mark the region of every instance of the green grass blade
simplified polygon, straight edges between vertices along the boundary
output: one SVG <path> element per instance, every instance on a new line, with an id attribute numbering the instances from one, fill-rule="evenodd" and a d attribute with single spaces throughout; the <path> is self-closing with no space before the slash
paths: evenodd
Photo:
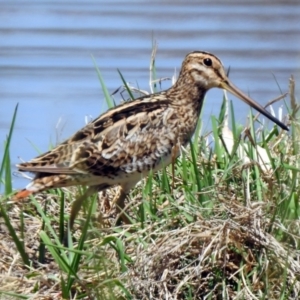
<path id="1" fill-rule="evenodd" d="M 0 168 L 0 178 L 3 178 L 3 173 L 5 170 L 5 192 L 7 197 L 9 197 L 12 191 L 11 173 L 9 149 L 11 141 L 15 123 L 18 109 L 18 103 L 14 110 L 12 120 L 7 138 L 5 144 L 4 153 L 2 161 Z M 25 250 L 23 241 L 20 240 L 14 228 L 11 223 L 5 208 L 3 204 L 6 197 L 3 197 L 0 202 L 0 207 L 1 215 L 4 220 L 5 224 L 8 229 L 10 236 L 11 236 L 22 259 L 24 264 L 28 266 L 31 265 L 27 254 Z M 0 188 L 1 186 L 1 180 L 0 182 Z M 21 232 L 22 235 L 22 229 Z"/>
<path id="2" fill-rule="evenodd" d="M 236 123 L 234 110 L 232 101 L 230 101 L 230 113 L 232 122 L 231 123 L 232 131 L 234 138 L 234 140 L 237 140 L 238 136 L 237 131 L 237 125 Z"/>
<path id="3" fill-rule="evenodd" d="M 214 140 L 215 141 L 214 146 L 214 151 L 217 157 L 218 162 L 221 163 L 223 154 L 223 151 L 220 145 L 221 145 L 219 132 L 217 119 L 213 116 L 211 118 L 212 124 L 212 128 Z"/>
<path id="4" fill-rule="evenodd" d="M 66 255 L 61 255 L 61 253 L 58 249 L 55 244 L 53 244 L 51 240 L 44 230 L 39 233 L 42 240 L 51 254 L 52 257 L 56 262 L 59 266 L 59 267 L 63 272 L 68 273 L 70 269 L 69 264 L 68 266 L 68 261 L 65 256 Z"/>
<path id="5" fill-rule="evenodd" d="M 8 150 L 7 155 L 7 156 L 5 160 L 5 194 L 7 195 L 12 193 L 12 181 L 11 170 L 10 155 Z"/>
<path id="6" fill-rule="evenodd" d="M 19 294 L 11 292 L 5 292 L 0 290 L 0 296 L 2 295 L 9 296 L 11 297 L 6 297 L 4 298 L 0 297 L 0 299 L 4 299 L 2 300 L 9 299 L 29 299 L 32 297 L 28 296 Z M 9 298 L 12 297 L 14 298 Z"/>
<path id="7" fill-rule="evenodd" d="M 30 262 L 27 254 L 25 250 L 23 242 L 19 239 L 17 235 L 15 230 L 12 225 L 4 207 L 0 201 L 0 208 L 1 216 L 4 220 L 6 226 L 7 226 L 9 233 L 13 240 L 23 261 L 25 265 L 29 266 L 30 264 Z"/>
<path id="8" fill-rule="evenodd" d="M 200 204 L 203 204 L 204 200 L 204 198 L 201 193 L 202 186 L 201 183 L 200 174 L 198 170 L 197 164 L 197 160 L 196 155 L 193 144 L 190 140 L 190 147 L 192 159 L 192 165 L 194 173 L 196 179 L 197 187 L 198 197 L 198 201 L 199 199 Z"/>
<path id="9" fill-rule="evenodd" d="M 0 178 L 2 178 L 4 170 L 7 164 L 10 164 L 9 157 L 9 149 L 12 137 L 13 131 L 15 124 L 18 108 L 18 104 L 17 104 L 14 110 L 13 116 L 9 131 L 5 145 L 3 159 L 2 157 L 2 162 L 0 168 Z M 0 189 L 1 187 L 1 180 L 0 182 Z"/>
<path id="10" fill-rule="evenodd" d="M 106 102 L 109 108 L 111 108 L 115 106 L 112 98 L 111 97 L 105 84 L 103 78 L 99 69 L 97 65 L 96 61 L 92 55 L 92 61 L 93 59 L 94 66 L 96 70 L 98 78 L 100 82 L 103 93 L 105 97 Z"/>
<path id="11" fill-rule="evenodd" d="M 134 97 L 128 85 L 119 69 L 117 69 L 118 72 L 125 87 L 132 101 L 133 99 L 134 101 Z"/>

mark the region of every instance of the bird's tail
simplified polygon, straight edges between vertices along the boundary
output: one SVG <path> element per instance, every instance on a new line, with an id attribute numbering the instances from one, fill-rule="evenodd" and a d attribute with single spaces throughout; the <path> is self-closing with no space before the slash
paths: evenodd
<path id="1" fill-rule="evenodd" d="M 16 192 L 18 193 L 14 195 L 13 198 L 14 201 L 18 201 L 23 199 L 34 193 L 33 191 L 27 190 L 26 188 L 24 189 L 23 189 L 18 192 Z"/>
<path id="2" fill-rule="evenodd" d="M 23 199 L 33 194 L 35 194 L 52 188 L 56 188 L 69 186 L 74 185 L 74 177 L 73 179 L 70 175 L 60 174 L 50 174 L 46 176 L 42 176 L 39 174 L 36 175 L 41 177 L 37 177 L 23 189 L 19 191 L 13 196 L 13 200 L 18 201 Z"/>

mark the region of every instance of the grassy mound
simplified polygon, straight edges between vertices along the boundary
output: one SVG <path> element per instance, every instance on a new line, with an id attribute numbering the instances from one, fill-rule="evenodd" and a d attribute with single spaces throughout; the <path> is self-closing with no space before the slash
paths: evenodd
<path id="1" fill-rule="evenodd" d="M 73 236 L 69 235 L 69 247 L 64 247 L 62 239 L 71 203 L 82 188 L 54 190 L 30 198 L 27 202 L 17 203 L 10 201 L 12 190 L 9 151 L 9 144 L 13 132 L 14 116 L 1 167 L 0 232 L 0 293 L 2 299 L 297 299 L 300 290 L 299 211 L 299 155 L 300 127 L 297 117 L 299 108 L 294 96 L 294 83 L 291 78 L 288 110 L 290 131 L 286 133 L 276 127 L 261 126 L 251 114 L 248 127 L 237 126 L 231 103 L 225 98 L 218 118 L 212 116 L 212 133 L 203 133 L 200 121 L 194 137 L 187 149 L 182 148 L 182 154 L 175 164 L 145 179 L 132 191 L 125 212 L 132 221 L 131 225 L 115 226 L 116 215 L 113 200 L 118 187 L 96 195 L 87 201 L 76 223 Z M 231 111 L 231 131 L 228 126 L 228 111 Z"/>

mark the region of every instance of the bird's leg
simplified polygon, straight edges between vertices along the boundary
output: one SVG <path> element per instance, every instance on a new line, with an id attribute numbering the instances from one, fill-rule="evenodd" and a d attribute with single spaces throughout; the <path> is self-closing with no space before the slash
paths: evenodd
<path id="1" fill-rule="evenodd" d="M 124 209 L 125 207 L 125 200 L 128 195 L 130 189 L 126 188 L 125 186 L 121 186 L 118 193 L 115 197 L 113 201 L 115 203 L 117 215 L 116 225 L 120 225 L 121 221 L 125 224 L 131 224 L 131 222 L 128 217 L 127 217 Z"/>
<path id="2" fill-rule="evenodd" d="M 130 192 L 131 189 L 136 185 L 138 181 L 135 180 L 124 183 L 121 183 L 119 192 L 115 197 L 113 201 L 113 202 L 116 206 L 116 211 L 118 215 L 116 221 L 116 225 L 120 225 L 121 221 L 125 224 L 131 224 L 132 222 L 128 217 L 126 214 L 126 208 L 130 205 L 129 203 L 126 207 L 125 204 L 125 199 L 130 196 L 128 196 Z"/>
<path id="3" fill-rule="evenodd" d="M 89 197 L 98 191 L 99 191 L 99 186 L 90 186 L 85 192 L 85 193 L 77 198 L 72 205 L 71 210 L 69 223 L 70 229 L 72 229 L 76 218 L 84 201 Z"/>
<path id="4" fill-rule="evenodd" d="M 69 230 L 71 231 L 73 228 L 74 223 L 77 216 L 83 203 L 87 198 L 95 193 L 99 190 L 99 186 L 90 186 L 85 192 L 84 194 L 76 198 L 76 199 L 72 205 L 70 214 L 69 225 L 63 237 L 63 242 L 66 247 L 68 247 L 68 238 Z"/>

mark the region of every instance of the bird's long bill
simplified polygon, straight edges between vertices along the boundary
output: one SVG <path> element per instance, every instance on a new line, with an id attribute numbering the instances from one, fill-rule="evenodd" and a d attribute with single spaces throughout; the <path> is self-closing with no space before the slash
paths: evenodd
<path id="1" fill-rule="evenodd" d="M 222 82 L 220 87 L 226 90 L 234 95 L 246 103 L 271 120 L 283 129 L 285 130 L 289 130 L 287 126 L 281 122 L 276 118 L 269 113 L 266 109 L 252 99 L 246 95 L 228 80 L 226 81 L 228 82 L 224 81 Z"/>

